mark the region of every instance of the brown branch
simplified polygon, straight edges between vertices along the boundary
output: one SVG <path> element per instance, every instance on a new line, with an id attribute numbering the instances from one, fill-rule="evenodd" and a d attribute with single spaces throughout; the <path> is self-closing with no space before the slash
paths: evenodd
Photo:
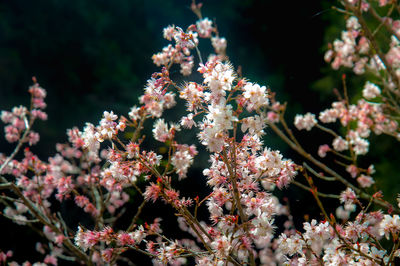
<path id="1" fill-rule="evenodd" d="M 323 193 L 318 191 L 315 193 L 318 193 L 318 196 L 326 198 L 339 199 L 340 197 L 339 195 L 329 194 Z M 297 186 L 307 191 L 312 191 L 312 188 L 302 184 L 303 183 L 298 182 L 294 180 L 290 183 L 292 183 Z"/>
<path id="2" fill-rule="evenodd" d="M 131 222 L 130 226 L 128 227 L 127 232 L 131 232 L 134 228 L 137 221 L 146 203 L 146 200 L 143 200 L 143 201 L 140 206 L 139 206 L 137 211 L 134 217 Z"/>
<path id="3" fill-rule="evenodd" d="M 363 16 L 361 11 L 355 8 L 348 4 L 345 4 L 348 9 L 352 10 L 354 14 L 357 18 L 367 39 L 368 39 L 374 50 L 374 51 L 379 57 L 385 66 L 387 71 L 389 74 L 393 82 L 396 84 L 397 90 L 393 91 L 396 95 L 396 96 L 400 96 L 399 90 L 400 86 L 400 81 L 396 74 L 395 70 L 392 67 L 387 61 L 384 54 L 383 53 L 378 45 Z"/>

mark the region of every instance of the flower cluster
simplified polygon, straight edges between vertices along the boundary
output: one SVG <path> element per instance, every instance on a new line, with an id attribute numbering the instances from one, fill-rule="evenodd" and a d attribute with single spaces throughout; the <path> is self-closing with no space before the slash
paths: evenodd
<path id="1" fill-rule="evenodd" d="M 32 108 L 28 112 L 28 110 L 25 106 L 14 107 L 11 112 L 7 111 L 1 111 L 1 119 L 4 123 L 8 125 L 4 128 L 6 140 L 11 143 L 19 141 L 22 137 L 22 142 L 28 142 L 30 146 L 36 144 L 39 140 L 39 134 L 31 130 L 28 134 L 23 135 L 23 132 L 26 132 L 26 129 L 30 128 L 35 120 L 36 119 L 47 120 L 47 114 L 42 111 L 46 106 L 44 99 L 46 96 L 46 91 L 38 85 L 34 77 L 34 84 L 29 88 L 29 92 L 31 95 Z"/>

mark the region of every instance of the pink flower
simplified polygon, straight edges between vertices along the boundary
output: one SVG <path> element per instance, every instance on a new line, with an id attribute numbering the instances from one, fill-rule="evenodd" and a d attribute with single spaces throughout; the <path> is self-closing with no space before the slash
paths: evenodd
<path id="1" fill-rule="evenodd" d="M 355 202 L 357 199 L 357 197 L 355 193 L 351 188 L 348 188 L 340 194 L 340 202 L 347 204 L 351 204 Z"/>
<path id="2" fill-rule="evenodd" d="M 272 111 L 271 111 L 267 113 L 267 117 L 268 121 L 273 122 L 271 123 L 275 123 L 279 122 L 279 117 L 277 113 Z"/>
<path id="3" fill-rule="evenodd" d="M 18 129 L 15 127 L 11 125 L 9 125 L 4 128 L 6 135 L 6 140 L 11 143 L 13 142 L 17 142 L 18 141 L 20 137 L 20 133 Z"/>
<path id="4" fill-rule="evenodd" d="M 107 249 L 106 249 L 102 251 L 101 250 L 101 255 L 104 261 L 107 262 L 111 262 L 113 255 L 114 250 L 113 248 L 109 248 Z"/>
<path id="5" fill-rule="evenodd" d="M 354 178 L 358 175 L 359 171 L 357 167 L 354 165 L 349 165 L 346 169 L 347 172 L 350 173 L 351 177 Z"/>
<path id="6" fill-rule="evenodd" d="M 66 239 L 64 235 L 59 234 L 59 236 L 58 234 L 55 238 L 55 243 L 60 246 L 64 241 Z"/>
<path id="7" fill-rule="evenodd" d="M 89 203 L 84 207 L 84 211 L 91 214 L 93 217 L 97 217 L 99 213 L 99 209 L 98 211 L 95 206 L 91 203 Z"/>
<path id="8" fill-rule="evenodd" d="M 53 256 L 49 255 L 47 255 L 44 260 L 44 263 L 49 264 L 51 264 L 57 266 L 57 258 Z"/>
<path id="9" fill-rule="evenodd" d="M 171 25 L 163 29 L 163 34 L 164 38 L 170 41 L 171 41 L 176 32 L 175 28 L 176 27 L 172 25 L 171 27 Z"/>
<path id="10" fill-rule="evenodd" d="M 179 198 L 179 192 L 172 189 L 165 189 L 164 191 L 166 198 L 168 201 L 173 202 L 175 203 Z"/>
<path id="11" fill-rule="evenodd" d="M 28 142 L 30 146 L 37 144 L 38 140 L 39 142 L 40 137 L 38 133 L 34 132 L 30 132 L 28 136 Z"/>
<path id="12" fill-rule="evenodd" d="M 391 1 L 387 0 L 379 0 L 379 6 L 381 6 L 381 7 L 386 5 Z"/>
<path id="13" fill-rule="evenodd" d="M 197 32 L 198 32 L 200 37 L 204 38 L 208 38 L 210 37 L 213 30 L 212 23 L 212 21 L 207 18 L 205 18 L 196 22 L 196 26 Z"/>
<path id="14" fill-rule="evenodd" d="M 120 246 L 133 245 L 135 242 L 135 240 L 133 239 L 131 234 L 123 232 L 124 233 L 119 233 L 117 239 L 118 237 L 118 243 Z"/>
<path id="15" fill-rule="evenodd" d="M 318 153 L 318 155 L 322 158 L 326 157 L 327 152 L 330 151 L 330 147 L 326 144 L 319 146 Z"/>
<path id="16" fill-rule="evenodd" d="M 2 111 L 1 114 L 1 120 L 5 123 L 11 123 L 14 118 L 14 117 L 13 113 L 6 111 Z"/>
<path id="17" fill-rule="evenodd" d="M 32 116 L 36 118 L 38 118 L 42 120 L 47 120 L 48 117 L 46 113 L 40 110 L 36 109 L 35 109 L 31 111 Z"/>
<path id="18" fill-rule="evenodd" d="M 361 187 L 366 188 L 370 187 L 371 185 L 375 183 L 375 182 L 372 178 L 372 177 L 364 175 L 362 175 L 357 178 L 357 182 L 359 183 Z"/>
<path id="19" fill-rule="evenodd" d="M 72 182 L 71 176 L 67 176 L 69 177 L 63 177 L 59 179 L 57 186 L 58 192 L 56 196 L 57 199 L 61 201 L 66 195 L 68 197 L 70 192 L 71 192 L 74 187 L 74 185 Z"/>
<path id="20" fill-rule="evenodd" d="M 0 263 L 4 263 L 4 265 L 6 265 L 7 259 L 8 258 L 12 257 L 13 253 L 12 251 L 7 251 L 9 252 L 5 253 L 0 250 Z"/>

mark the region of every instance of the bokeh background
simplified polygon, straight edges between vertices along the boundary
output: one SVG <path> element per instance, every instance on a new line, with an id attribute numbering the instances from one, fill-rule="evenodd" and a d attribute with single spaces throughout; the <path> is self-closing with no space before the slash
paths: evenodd
<path id="1" fill-rule="evenodd" d="M 0 110 L 7 110 L 16 105 L 27 104 L 29 100 L 27 89 L 33 75 L 48 92 L 47 104 L 48 121 L 36 123 L 36 129 L 41 135 L 41 141 L 33 150 L 43 158 L 54 155 L 56 142 L 66 142 L 66 129 L 76 126 L 82 128 L 87 121 L 97 125 L 104 110 L 112 110 L 118 114 L 128 114 L 130 107 L 137 104 L 147 79 L 158 69 L 152 63 L 151 56 L 168 43 L 162 37 L 162 29 L 171 23 L 184 28 L 195 22 L 196 18 L 190 10 L 190 0 L 101 0 L 93 1 L 71 0 L 2 0 L 0 4 Z M 241 66 L 244 76 L 255 82 L 268 86 L 278 93 L 277 100 L 289 102 L 288 121 L 292 121 L 295 113 L 316 112 L 327 107 L 334 98 L 333 88 L 341 89 L 340 78 L 345 69 L 334 73 L 322 59 L 328 43 L 338 37 L 344 25 L 343 17 L 331 9 L 332 1 L 310 1 L 204 0 L 203 15 L 216 21 L 220 34 L 228 40 L 227 54 L 235 67 Z M 392 158 L 398 158 L 398 145 L 379 137 L 379 147 L 366 158 L 377 161 L 378 179 L 385 193 L 392 196 L 399 189 L 395 178 L 399 169 L 390 165 L 394 160 L 385 157 L 389 148 Z M 33 248 L 36 236 L 0 217 L 0 226 L 7 231 L 0 236 L 0 250 L 14 249 L 16 259 L 20 262 L 33 256 Z M 319 214 L 317 209 L 303 202 L 313 203 L 311 196 L 295 188 L 291 188 L 279 193 L 288 198 L 294 215 L 298 217 L 295 222 L 301 225 L 305 207 L 308 214 Z M 315 131 L 310 134 L 298 134 L 309 151 L 316 152 L 319 143 L 329 139 Z M 287 149 L 269 130 L 264 142 L 273 148 L 281 150 L 286 157 L 297 159 L 296 155 Z M 1 152 L 9 152 L 12 148 L 2 137 L 0 141 Z M 199 175 L 201 167 L 208 164 L 204 160 L 196 164 L 192 173 Z M 356 80 L 352 89 L 355 95 L 362 84 Z M 204 186 L 204 180 L 199 179 L 199 184 Z"/>
<path id="2" fill-rule="evenodd" d="M 50 143 L 60 141 L 66 129 L 75 126 L 82 127 L 86 121 L 96 123 L 105 109 L 120 113 L 126 113 L 137 100 L 147 80 L 157 68 L 152 64 L 151 55 L 161 50 L 168 42 L 162 38 L 162 29 L 171 23 L 184 28 L 196 21 L 196 17 L 190 10 L 190 0 L 163 1 L 159 0 L 72 1 L 56 0 L 18 1 L 1 1 L 0 6 L 0 89 L 1 108 L 5 109 L 28 101 L 26 91 L 32 76 L 36 76 L 39 82 L 48 92 L 48 106 L 49 120 L 42 127 L 42 139 Z M 228 39 L 228 54 L 235 67 L 241 65 L 245 76 L 278 91 L 283 91 L 281 98 L 290 99 L 295 108 L 308 105 L 307 109 L 313 108 L 309 103 L 319 102 L 321 96 L 309 89 L 312 83 L 321 77 L 320 68 L 326 66 L 322 60 L 325 29 L 329 24 L 323 17 L 333 12 L 322 5 L 322 1 L 308 1 L 304 3 L 274 3 L 277 1 L 204 1 L 203 15 L 215 20 L 222 35 Z"/>

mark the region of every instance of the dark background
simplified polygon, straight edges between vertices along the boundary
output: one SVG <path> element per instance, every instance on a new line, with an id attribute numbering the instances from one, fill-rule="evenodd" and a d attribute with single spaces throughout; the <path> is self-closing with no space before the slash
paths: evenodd
<path id="1" fill-rule="evenodd" d="M 71 0 L 13 0 L 0 2 L 0 109 L 9 110 L 14 106 L 30 102 L 27 90 L 33 76 L 37 76 L 38 82 L 48 91 L 47 104 L 48 121 L 37 123 L 36 129 L 41 135 L 41 141 L 33 150 L 44 159 L 55 154 L 54 143 L 66 141 L 66 129 L 76 126 L 82 128 L 87 121 L 97 125 L 104 110 L 112 110 L 118 114 L 127 115 L 131 106 L 137 104 L 146 81 L 157 68 L 152 63 L 151 56 L 168 43 L 162 37 L 162 29 L 171 23 L 185 28 L 197 20 L 190 10 L 190 1 L 135 0 L 93 1 Z M 322 58 L 328 42 L 338 37 L 344 25 L 343 17 L 330 9 L 331 1 L 280 1 L 230 0 L 212 1 L 204 1 L 203 16 L 216 20 L 220 34 L 228 40 L 227 54 L 235 67 L 241 66 L 244 76 L 257 83 L 268 86 L 278 93 L 278 101 L 289 101 L 288 122 L 292 121 L 295 113 L 316 112 L 328 107 L 333 98 L 333 88 L 340 88 L 339 78 L 344 70 L 332 72 Z M 0 217 L 0 222 L 7 231 L 0 239 L 0 250 L 14 249 L 17 262 L 31 258 L 36 234 L 27 232 Z M 379 139 L 381 146 L 369 157 L 379 162 L 377 169 L 381 169 L 385 178 L 381 183 L 387 184 L 383 189 L 391 196 L 399 189 L 391 184 L 397 172 L 384 157 L 385 152 L 393 143 Z M 310 196 L 296 188 L 277 192 L 289 198 L 293 213 L 299 226 L 303 221 L 304 202 L 313 202 Z M 301 140 L 310 151 L 315 152 L 320 142 L 328 139 L 313 131 L 310 135 L 299 133 Z M 286 158 L 298 158 L 268 130 L 264 143 L 276 149 L 280 149 Z M 0 143 L 2 152 L 9 152 L 12 148 L 2 137 Z M 198 176 L 205 162 L 195 164 L 192 174 Z M 310 206 L 306 212 L 318 215 L 318 210 Z M 199 178 L 196 182 L 204 187 L 204 180 Z M 190 188 L 190 180 L 183 184 Z M 205 41 L 200 39 L 200 50 Z M 391 156 L 397 155 L 397 150 Z"/>
<path id="2" fill-rule="evenodd" d="M 3 1 L 0 5 L 0 85 L 1 108 L 6 109 L 28 101 L 26 90 L 31 83 L 31 77 L 36 76 L 39 82 L 48 92 L 48 108 L 49 118 L 41 137 L 48 142 L 58 142 L 66 129 L 75 126 L 82 127 L 87 120 L 96 124 L 105 109 L 120 113 L 127 113 L 132 105 L 137 103 L 137 98 L 141 93 L 146 81 L 157 68 L 152 64 L 151 55 L 161 50 L 167 43 L 162 37 L 162 29 L 169 24 L 179 25 L 185 28 L 197 19 L 189 9 L 190 1 L 130 1 L 126 0 L 106 1 L 23 1 Z M 262 84 L 267 85 L 277 91 L 284 91 L 282 98 L 292 98 L 295 105 L 301 106 L 311 98 L 319 102 L 319 96 L 309 90 L 310 84 L 321 76 L 320 68 L 325 65 L 322 58 L 323 52 L 322 48 L 325 22 L 319 12 L 324 11 L 321 0 L 304 3 L 279 4 L 274 1 L 204 1 L 203 15 L 216 20 L 221 35 L 228 39 L 228 54 L 235 67 L 241 65 L 245 76 Z"/>

